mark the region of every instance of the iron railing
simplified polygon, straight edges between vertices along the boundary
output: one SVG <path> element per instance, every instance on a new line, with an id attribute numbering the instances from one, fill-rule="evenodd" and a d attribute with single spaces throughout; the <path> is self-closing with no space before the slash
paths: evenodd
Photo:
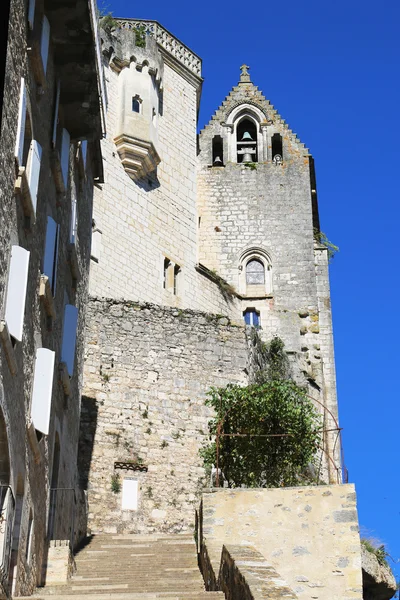
<path id="1" fill-rule="evenodd" d="M 0 486 L 0 583 L 8 598 L 9 595 L 9 571 L 12 546 L 12 537 L 15 512 L 15 499 L 11 487 L 7 485 L 8 486 Z"/>

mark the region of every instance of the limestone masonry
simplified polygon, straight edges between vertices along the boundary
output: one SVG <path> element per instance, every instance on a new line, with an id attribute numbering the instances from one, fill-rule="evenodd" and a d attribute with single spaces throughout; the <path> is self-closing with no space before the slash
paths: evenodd
<path id="1" fill-rule="evenodd" d="M 318 242 L 319 223 L 313 157 L 251 80 L 247 66 L 242 65 L 240 78 L 196 140 L 198 101 L 202 81 L 200 59 L 155 21 L 117 20 L 101 32 L 107 95 L 107 138 L 103 140 L 104 184 L 95 187 L 89 314 L 87 325 L 80 463 L 85 465 L 83 482 L 88 491 L 90 528 L 94 531 L 134 532 L 187 530 L 192 524 L 193 510 L 206 479 L 198 452 L 207 441 L 209 410 L 203 405 L 209 387 L 234 382 L 245 384 L 251 380 L 250 358 L 246 337 L 251 328 L 265 342 L 277 335 L 284 340 L 296 379 L 307 388 L 324 418 L 323 479 L 336 484 L 342 479 L 338 430 L 327 249 Z"/>
<path id="2" fill-rule="evenodd" d="M 247 65 L 241 65 L 239 78 L 202 131 L 197 135 L 197 118 L 202 85 L 201 58 L 156 21 L 104 17 L 99 24 L 95 0 L 11 0 L 0 151 L 0 599 L 32 594 L 37 586 L 52 586 L 42 595 L 109 598 L 172 597 L 206 597 L 204 585 L 214 598 L 242 599 L 387 600 L 394 594 L 394 582 L 386 569 L 361 553 L 355 491 L 343 476 L 337 405 L 327 248 L 321 240 L 314 162 L 311 154 L 253 82 Z M 277 336 L 283 339 L 294 380 L 304 388 L 322 417 L 323 429 L 315 486 L 271 489 L 216 489 L 214 472 L 206 473 L 200 451 L 210 442 L 209 425 L 213 412 L 205 403 L 211 387 L 252 384 L 265 366 L 265 344 Z M 91 543 L 76 559 L 72 554 Z M 78 575 L 68 583 L 78 563 Z"/>

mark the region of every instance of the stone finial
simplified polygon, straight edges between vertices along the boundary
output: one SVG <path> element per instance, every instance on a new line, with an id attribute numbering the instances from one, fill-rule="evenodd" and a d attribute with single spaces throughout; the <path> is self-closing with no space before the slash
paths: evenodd
<path id="1" fill-rule="evenodd" d="M 241 71 L 240 79 L 239 83 L 247 83 L 251 82 L 250 76 L 247 70 L 251 68 L 245 64 L 244 64 L 240 67 Z"/>

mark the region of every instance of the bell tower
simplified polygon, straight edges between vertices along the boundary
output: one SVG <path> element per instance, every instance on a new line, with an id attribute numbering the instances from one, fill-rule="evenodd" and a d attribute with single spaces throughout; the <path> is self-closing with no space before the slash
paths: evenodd
<path id="1" fill-rule="evenodd" d="M 199 263 L 219 276 L 236 291 L 238 318 L 247 325 L 258 328 L 261 337 L 267 341 L 276 335 L 282 338 L 292 360 L 293 370 L 299 380 L 307 383 L 310 395 L 328 410 L 333 429 L 337 410 L 327 251 L 320 243 L 318 210 L 313 159 L 309 151 L 251 79 L 248 65 L 242 65 L 239 82 L 230 92 L 200 134 L 198 161 Z M 330 445 L 331 450 L 335 446 L 332 438 Z"/>

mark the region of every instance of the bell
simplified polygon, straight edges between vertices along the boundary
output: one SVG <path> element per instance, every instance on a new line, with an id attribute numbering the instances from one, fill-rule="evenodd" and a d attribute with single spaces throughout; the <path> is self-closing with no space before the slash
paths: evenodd
<path id="1" fill-rule="evenodd" d="M 243 156 L 243 158 L 242 162 L 245 163 L 252 162 L 253 158 L 252 159 L 252 154 L 256 154 L 254 153 L 256 152 L 246 151 Z"/>
<path id="2" fill-rule="evenodd" d="M 253 140 L 250 133 L 246 131 L 246 133 L 245 131 L 242 137 L 242 140 L 240 141 L 253 141 Z"/>
<path id="3" fill-rule="evenodd" d="M 218 156 L 214 159 L 213 164 L 215 166 L 222 166 L 223 163 L 222 162 L 221 158 Z"/>

